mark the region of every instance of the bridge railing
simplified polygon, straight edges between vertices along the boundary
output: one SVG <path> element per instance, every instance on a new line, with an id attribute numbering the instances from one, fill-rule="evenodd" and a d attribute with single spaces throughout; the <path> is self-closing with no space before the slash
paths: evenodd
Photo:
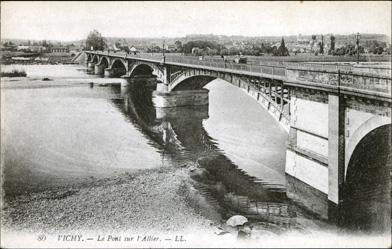
<path id="1" fill-rule="evenodd" d="M 318 70 L 325 71 L 323 70 L 332 71 L 338 71 L 338 70 L 347 72 L 358 73 L 367 73 L 380 75 L 385 76 L 391 76 L 391 65 L 383 64 L 385 65 L 372 65 L 374 66 L 366 65 L 354 65 L 326 63 L 307 62 L 301 63 L 297 63 L 289 62 L 285 64 L 289 69 L 294 67 L 299 69 L 314 70 Z"/>
<path id="2" fill-rule="evenodd" d="M 390 96 L 391 96 L 391 82 L 392 82 L 390 77 L 379 76 L 366 74 L 362 74 L 342 73 L 344 74 L 340 74 L 340 85 L 352 88 L 360 89 L 377 92 L 386 93 Z"/>
<path id="3" fill-rule="evenodd" d="M 176 57 L 168 57 L 165 62 L 170 62 L 202 66 L 225 69 L 229 70 L 233 70 L 241 72 L 246 72 L 261 73 L 271 75 L 284 76 L 286 75 L 286 71 L 285 67 L 273 66 L 267 65 L 247 64 L 243 64 L 227 62 L 222 61 L 204 60 L 199 60 L 194 58 Z"/>
<path id="4" fill-rule="evenodd" d="M 183 64 L 203 66 L 208 67 L 239 71 L 240 72 L 246 72 L 259 73 L 266 74 L 274 76 L 280 76 L 284 77 L 286 74 L 286 68 L 283 66 L 272 65 L 268 65 L 248 64 L 242 64 L 230 62 L 226 62 L 222 60 L 208 60 L 204 59 L 200 60 L 198 57 L 182 56 L 172 56 L 168 55 L 170 56 L 165 56 L 165 62 L 170 64 L 170 62 Z M 138 58 L 156 61 L 157 62 L 163 62 L 163 57 L 159 54 L 141 54 L 131 55 L 124 53 L 112 53 L 112 55 L 131 59 L 134 58 Z M 108 52 L 94 52 L 103 55 L 108 55 Z"/>
<path id="5" fill-rule="evenodd" d="M 294 68 L 287 68 L 287 79 L 292 81 L 314 83 L 326 85 L 337 86 L 341 86 L 348 87 L 354 90 L 357 89 L 361 90 L 365 90 L 373 92 L 384 93 L 391 95 L 391 88 L 392 82 L 391 77 L 366 73 L 357 73 L 341 71 L 328 71 L 314 70 Z"/>

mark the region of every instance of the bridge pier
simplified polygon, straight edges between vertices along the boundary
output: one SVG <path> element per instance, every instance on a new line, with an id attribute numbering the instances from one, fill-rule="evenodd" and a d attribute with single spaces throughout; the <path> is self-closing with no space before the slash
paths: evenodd
<path id="1" fill-rule="evenodd" d="M 328 94 L 328 219 L 331 221 L 338 222 L 338 213 L 339 207 L 342 197 L 342 186 L 344 182 L 345 162 L 345 109 L 343 97 L 335 94 Z"/>
<path id="2" fill-rule="evenodd" d="M 166 84 L 162 83 L 158 83 L 157 86 L 156 91 L 162 93 L 168 93 L 169 91 L 169 86 Z"/>
<path id="3" fill-rule="evenodd" d="M 121 85 L 122 87 L 131 86 L 141 86 L 149 88 L 153 88 L 155 90 L 157 85 L 156 80 L 157 82 L 156 77 L 148 76 L 142 76 L 130 77 L 125 75 L 120 77 L 126 80 L 122 81 L 125 83 Z"/>
<path id="4" fill-rule="evenodd" d="M 158 90 L 153 92 L 153 102 L 155 107 L 166 108 L 170 107 L 189 106 L 197 106 L 208 105 L 209 101 L 208 94 L 210 90 L 204 89 L 199 90 L 187 90 L 167 92 L 159 91 Z"/>
<path id="5" fill-rule="evenodd" d="M 94 72 L 95 63 L 91 62 L 88 62 L 87 65 L 87 71 L 90 72 Z"/>
<path id="6" fill-rule="evenodd" d="M 328 95 L 317 91 L 310 91 L 306 89 L 296 88 L 298 89 L 291 89 L 291 116 L 288 145 L 286 155 L 286 172 L 289 176 L 287 195 L 292 199 L 301 203 L 308 209 L 314 213 L 325 219 L 329 218 L 328 206 L 329 186 L 328 154 L 329 148 L 328 137 L 329 129 L 328 116 L 329 112 Z"/>
<path id="7" fill-rule="evenodd" d="M 99 75 L 103 75 L 104 73 L 104 66 L 100 65 L 95 65 L 94 68 L 94 74 Z"/>
<path id="8" fill-rule="evenodd" d="M 174 90 L 170 89 L 170 78 L 172 70 L 171 66 L 165 66 L 163 69 L 163 74 L 162 83 L 158 83 L 157 86 L 156 91 L 153 92 L 153 102 L 155 107 L 164 108 L 176 107 L 185 106 L 199 106 L 208 105 L 209 101 L 208 94 L 209 90 L 205 89 L 195 90 Z"/>
<path id="9" fill-rule="evenodd" d="M 113 76 L 113 72 L 112 69 L 108 68 L 105 68 L 104 71 L 104 76 L 105 78 L 109 78 Z"/>

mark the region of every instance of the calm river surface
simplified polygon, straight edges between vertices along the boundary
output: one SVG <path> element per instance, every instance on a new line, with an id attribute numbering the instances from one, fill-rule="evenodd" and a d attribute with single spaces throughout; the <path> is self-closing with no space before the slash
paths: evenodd
<path id="1" fill-rule="evenodd" d="M 208 85 L 210 102 L 208 107 L 192 108 L 156 109 L 151 103 L 151 89 L 139 87 L 122 88 L 118 86 L 99 87 L 87 85 L 89 79 L 96 79 L 96 76 L 88 75 L 82 66 L 58 65 L 38 66 L 24 66 L 29 77 L 25 79 L 8 79 L 2 83 L 2 120 L 4 155 L 5 192 L 9 196 L 38 191 L 75 182 L 82 182 L 89 177 L 105 176 L 119 172 L 165 166 L 180 166 L 187 161 L 197 161 L 203 170 L 202 174 L 195 175 L 200 191 L 227 216 L 238 213 L 269 222 L 270 226 L 287 227 L 294 226 L 299 227 L 322 222 L 304 213 L 286 195 L 286 177 L 284 173 L 287 134 L 265 110 L 238 88 L 220 80 L 216 80 Z M 51 81 L 42 81 L 42 77 L 49 77 Z"/>
<path id="2" fill-rule="evenodd" d="M 88 84 L 80 84 L 80 79 L 95 77 L 86 74 L 82 67 L 75 66 L 24 66 L 29 76 L 29 88 L 15 88 L 17 84 L 8 84 L 3 93 L 4 109 L 4 139 L 7 165 L 12 165 L 12 169 L 7 169 L 8 177 L 16 177 L 8 183 L 20 186 L 20 182 L 24 183 L 22 187 L 42 186 L 55 177 L 54 183 L 63 180 L 71 180 L 76 177 L 94 175 L 109 171 L 129 169 L 141 169 L 161 166 L 165 164 L 164 147 L 159 145 L 140 128 L 140 124 L 156 112 L 149 102 L 142 99 L 144 97 L 148 98 L 148 89 L 143 93 L 132 94 L 121 92 L 121 88 L 115 86 L 90 88 Z M 204 116 L 198 120 L 201 125 L 195 128 L 204 130 L 188 130 L 189 137 L 204 131 L 209 136 L 208 144 L 214 144 L 214 149 L 229 159 L 236 165 L 253 176 L 284 186 L 285 143 L 287 134 L 257 103 L 240 90 L 222 81 L 217 80 L 207 86 L 210 91 L 210 104 L 207 110 L 193 110 L 183 112 L 201 112 Z M 132 100 L 138 109 L 141 120 L 131 120 L 123 109 L 124 98 Z M 42 86 L 41 77 L 48 77 L 54 80 Z M 193 147 L 200 147 L 200 141 L 194 141 Z M 175 122 L 182 122 L 180 112 Z M 138 105 L 143 101 L 147 102 L 146 106 Z M 193 154 L 192 148 L 185 148 Z"/>

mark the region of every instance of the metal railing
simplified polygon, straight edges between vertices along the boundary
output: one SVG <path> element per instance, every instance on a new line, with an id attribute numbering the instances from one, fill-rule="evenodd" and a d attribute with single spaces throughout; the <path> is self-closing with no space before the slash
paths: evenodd
<path id="1" fill-rule="evenodd" d="M 183 56 L 165 56 L 164 63 L 176 63 L 186 65 L 193 65 L 205 67 L 212 68 L 224 69 L 228 71 L 248 72 L 268 75 L 286 77 L 286 68 L 283 66 L 279 66 L 263 64 L 262 65 L 252 64 L 242 64 L 229 62 L 213 60 L 201 60 L 197 58 L 193 57 Z M 141 55 L 131 55 L 124 53 L 113 53 L 109 55 L 125 58 L 132 59 L 132 58 L 139 59 L 151 60 L 157 62 L 162 62 L 164 58 L 160 55 L 149 55 L 145 54 Z M 102 52 L 93 52 L 96 54 L 104 55 L 108 55 L 108 53 Z"/>
<path id="2" fill-rule="evenodd" d="M 160 63 L 164 62 L 168 64 L 181 64 L 178 66 L 186 66 L 190 67 L 195 66 L 205 69 L 220 69 L 220 71 L 233 73 L 246 74 L 248 73 L 255 74 L 267 75 L 287 81 L 305 82 L 321 84 L 333 86 L 344 86 L 354 89 L 359 89 L 381 93 L 385 93 L 391 95 L 391 77 L 389 67 L 379 68 L 375 68 L 359 67 L 366 68 L 365 72 L 354 71 L 355 66 L 349 65 L 312 63 L 275 62 L 259 64 L 241 64 L 222 61 L 224 60 L 201 60 L 197 58 L 189 56 L 167 56 L 163 57 L 159 54 L 152 55 L 146 54 L 131 55 L 124 53 L 93 52 L 93 54 L 108 55 L 122 58 L 133 59 L 140 59 Z M 384 70 L 390 73 L 385 75 L 376 70 Z M 176 74 L 173 79 L 180 76 Z"/>

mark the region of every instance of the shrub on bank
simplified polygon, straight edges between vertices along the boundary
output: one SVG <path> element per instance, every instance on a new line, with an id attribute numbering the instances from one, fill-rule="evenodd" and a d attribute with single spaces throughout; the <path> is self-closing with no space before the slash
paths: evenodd
<path id="1" fill-rule="evenodd" d="M 25 71 L 23 70 L 19 70 L 15 69 L 9 72 L 1 72 L 1 77 L 26 77 L 27 75 Z"/>

